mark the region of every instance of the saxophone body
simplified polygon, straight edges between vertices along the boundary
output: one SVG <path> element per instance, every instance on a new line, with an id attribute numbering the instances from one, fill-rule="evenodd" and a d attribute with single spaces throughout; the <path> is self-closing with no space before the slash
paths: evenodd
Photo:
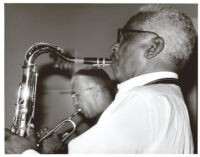
<path id="1" fill-rule="evenodd" d="M 21 136 L 27 136 L 29 128 L 33 126 L 32 121 L 34 117 L 35 105 L 36 96 L 37 80 L 38 76 L 37 69 L 35 62 L 36 58 L 40 55 L 44 53 L 52 53 L 66 61 L 73 63 L 89 64 L 95 66 L 99 67 L 103 67 L 111 64 L 111 60 L 106 58 L 78 58 L 70 57 L 64 53 L 63 49 L 57 46 L 51 44 L 45 43 L 37 43 L 33 45 L 26 51 L 25 58 L 25 60 L 23 66 L 22 65 L 23 70 L 23 74 L 22 81 L 19 86 L 17 102 L 16 102 L 14 114 L 13 119 L 13 124 L 11 128 L 12 132 Z"/>
<path id="2" fill-rule="evenodd" d="M 25 63 L 22 68 L 23 68 L 23 74 L 22 81 L 19 86 L 17 102 L 15 108 L 15 112 L 13 118 L 13 124 L 11 128 L 11 131 L 21 136 L 26 136 L 26 131 L 29 127 L 34 116 L 35 101 L 36 97 L 35 93 L 36 93 L 37 82 L 37 78 L 38 74 L 36 71 L 36 66 L 34 65 L 28 65 Z"/>

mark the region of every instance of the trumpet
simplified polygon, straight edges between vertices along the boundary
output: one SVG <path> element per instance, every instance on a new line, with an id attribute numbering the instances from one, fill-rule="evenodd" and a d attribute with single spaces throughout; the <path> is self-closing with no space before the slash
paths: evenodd
<path id="1" fill-rule="evenodd" d="M 69 136 L 73 134 L 76 128 L 76 125 L 74 121 L 72 121 L 72 118 L 79 114 L 81 111 L 81 109 L 79 109 L 69 117 L 60 122 L 59 124 L 54 127 L 43 136 L 43 137 L 38 140 L 38 144 L 40 143 L 47 138 L 53 134 L 54 133 L 59 131 L 57 130 L 60 130 L 64 125 L 68 123 L 71 124 L 73 129 L 69 132 L 66 132 L 62 134 L 61 138 L 61 142 L 63 142 L 64 143 L 67 139 Z"/>

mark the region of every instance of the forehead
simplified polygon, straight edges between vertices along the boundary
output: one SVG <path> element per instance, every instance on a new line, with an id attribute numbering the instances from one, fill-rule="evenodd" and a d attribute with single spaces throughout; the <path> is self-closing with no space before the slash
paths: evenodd
<path id="1" fill-rule="evenodd" d="M 76 90 L 85 89 L 91 86 L 92 85 L 96 84 L 95 83 L 90 76 L 80 75 L 76 75 L 72 77 L 72 81 L 71 82 L 72 86 L 72 90 Z"/>

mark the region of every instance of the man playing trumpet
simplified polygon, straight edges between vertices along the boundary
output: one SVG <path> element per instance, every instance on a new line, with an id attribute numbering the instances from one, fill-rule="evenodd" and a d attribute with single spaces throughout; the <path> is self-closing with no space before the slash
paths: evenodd
<path id="1" fill-rule="evenodd" d="M 90 124 L 91 126 L 95 124 L 101 114 L 109 105 L 113 100 L 116 92 L 116 87 L 115 85 L 106 72 L 102 69 L 93 68 L 90 68 L 86 69 L 82 69 L 75 73 L 71 80 L 72 88 L 72 94 L 73 104 L 76 109 L 81 109 L 81 112 L 85 118 L 90 119 Z M 50 154 L 60 152 L 60 149 L 66 149 L 68 148 L 63 148 L 63 144 L 60 140 L 59 136 L 55 132 L 54 134 L 40 143 L 39 152 L 43 154 Z M 7 149 L 7 146 L 6 148 L 7 152 L 5 153 L 21 153 L 16 149 Z M 40 135 L 38 136 L 39 138 L 47 133 L 48 129 L 42 129 Z M 10 137 L 14 138 L 14 134 L 13 137 L 7 129 L 6 132 L 6 138 Z M 31 137 L 36 135 L 34 135 L 34 130 L 31 130 Z M 29 138 L 31 139 L 34 144 L 37 140 L 33 138 Z M 32 147 L 28 145 L 27 146 L 27 147 L 24 145 L 27 149 Z M 13 146 L 18 144 L 13 142 Z M 23 150 L 27 150 L 24 147 Z M 26 152 L 29 152 L 33 150 L 30 150 Z M 36 146 L 34 149 L 37 150 Z M 24 138 L 25 142 L 26 138 Z M 63 151 L 66 152 L 66 150 Z"/>
<path id="2" fill-rule="evenodd" d="M 84 117 L 90 120 L 90 126 L 92 126 L 96 123 L 100 116 L 113 100 L 116 92 L 116 86 L 105 71 L 101 69 L 91 68 L 93 69 L 82 69 L 75 73 L 71 80 L 72 88 L 72 93 L 73 105 L 74 105 L 76 109 L 81 109 L 81 113 L 82 113 Z M 52 138 L 51 138 L 44 140 L 42 144 L 41 143 L 40 153 L 54 153 L 58 150 L 59 152 L 59 150 L 62 145 L 57 135 L 53 135 Z"/>

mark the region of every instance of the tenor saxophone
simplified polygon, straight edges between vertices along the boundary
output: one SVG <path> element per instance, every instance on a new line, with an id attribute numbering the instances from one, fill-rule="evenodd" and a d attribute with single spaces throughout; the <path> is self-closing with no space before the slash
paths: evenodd
<path id="1" fill-rule="evenodd" d="M 21 136 L 27 136 L 29 128 L 33 126 L 33 122 L 32 121 L 34 117 L 35 106 L 36 94 L 37 81 L 38 75 L 37 68 L 35 62 L 36 58 L 40 55 L 44 53 L 52 53 L 66 61 L 73 63 L 89 64 L 95 66 L 99 67 L 103 67 L 111 64 L 111 60 L 107 58 L 79 58 L 71 57 L 67 56 L 63 49 L 57 46 L 47 43 L 37 43 L 33 45 L 26 51 L 25 56 L 25 60 L 23 66 L 22 65 L 23 70 L 23 74 L 22 81 L 19 86 L 17 100 L 15 107 L 15 109 L 13 119 L 13 123 L 11 129 L 12 132 Z"/>

